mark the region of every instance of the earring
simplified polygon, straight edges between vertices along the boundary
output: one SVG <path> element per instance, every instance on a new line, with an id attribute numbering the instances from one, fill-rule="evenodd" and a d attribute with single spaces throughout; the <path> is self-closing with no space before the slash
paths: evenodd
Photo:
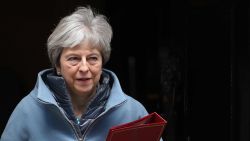
<path id="1" fill-rule="evenodd" d="M 61 74 L 58 70 L 57 75 L 61 75 Z"/>

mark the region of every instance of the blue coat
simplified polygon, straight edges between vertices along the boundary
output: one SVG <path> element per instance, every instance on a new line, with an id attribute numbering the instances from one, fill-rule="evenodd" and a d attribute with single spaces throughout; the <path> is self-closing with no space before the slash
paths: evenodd
<path id="1" fill-rule="evenodd" d="M 25 96 L 16 107 L 11 116 L 1 137 L 1 141 L 78 141 L 82 140 L 87 141 L 105 141 L 107 135 L 110 127 L 114 126 L 135 120 L 148 114 L 146 110 L 143 105 L 136 100 L 129 96 L 125 94 L 122 90 L 117 77 L 113 72 L 109 71 L 112 75 L 114 79 L 112 90 L 106 105 L 106 109 L 103 113 L 93 120 L 91 124 L 87 129 L 82 138 L 77 135 L 74 127 L 64 113 L 61 107 L 60 108 L 53 96 L 52 92 L 46 85 L 41 76 L 44 72 L 49 70 L 43 70 L 38 75 L 37 82 L 34 88 L 29 95 Z"/>

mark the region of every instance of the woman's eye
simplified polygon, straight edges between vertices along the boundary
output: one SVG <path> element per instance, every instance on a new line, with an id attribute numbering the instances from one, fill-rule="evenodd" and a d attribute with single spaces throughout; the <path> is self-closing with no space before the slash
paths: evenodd
<path id="1" fill-rule="evenodd" d="M 95 61 L 99 59 L 96 57 L 90 57 L 89 59 Z"/>
<path id="2" fill-rule="evenodd" d="M 69 56 L 68 61 L 71 61 L 78 60 L 78 57 L 70 57 Z"/>
<path id="3" fill-rule="evenodd" d="M 70 57 L 66 60 L 72 65 L 77 65 L 78 62 L 80 62 L 80 58 L 78 57 Z"/>
<path id="4" fill-rule="evenodd" d="M 90 56 L 92 57 L 88 57 L 88 62 L 91 64 L 95 64 L 99 59 L 99 58 L 95 56 Z"/>

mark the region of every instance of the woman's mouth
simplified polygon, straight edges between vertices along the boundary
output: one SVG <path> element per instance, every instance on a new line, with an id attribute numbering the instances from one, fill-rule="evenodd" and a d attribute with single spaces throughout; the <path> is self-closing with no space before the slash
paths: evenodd
<path id="1" fill-rule="evenodd" d="M 80 83 L 82 85 L 88 84 L 90 82 L 91 78 L 80 78 L 76 79 L 78 83 Z"/>

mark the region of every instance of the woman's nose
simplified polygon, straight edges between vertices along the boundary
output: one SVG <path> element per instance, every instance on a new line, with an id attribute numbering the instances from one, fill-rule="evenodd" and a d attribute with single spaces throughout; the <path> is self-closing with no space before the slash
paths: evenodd
<path id="1" fill-rule="evenodd" d="M 89 70 L 89 67 L 87 62 L 86 59 L 82 59 L 81 64 L 80 62 L 79 70 L 83 72 L 85 72 Z"/>

